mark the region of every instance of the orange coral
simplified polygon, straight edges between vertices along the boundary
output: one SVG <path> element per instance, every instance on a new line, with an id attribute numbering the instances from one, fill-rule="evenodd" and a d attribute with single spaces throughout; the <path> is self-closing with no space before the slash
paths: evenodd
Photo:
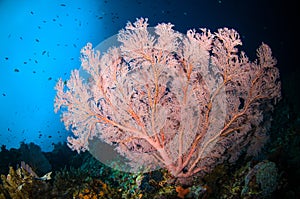
<path id="1" fill-rule="evenodd" d="M 186 195 L 190 192 L 190 189 L 188 188 L 184 188 L 181 186 L 176 186 L 176 191 L 178 194 L 176 195 L 180 198 L 184 199 Z"/>

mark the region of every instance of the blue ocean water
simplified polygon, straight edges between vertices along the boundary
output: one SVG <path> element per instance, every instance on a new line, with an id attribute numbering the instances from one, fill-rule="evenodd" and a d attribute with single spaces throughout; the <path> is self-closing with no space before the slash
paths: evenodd
<path id="1" fill-rule="evenodd" d="M 281 30 L 276 23 L 285 24 L 285 19 L 278 12 L 276 1 L 272 4 L 256 1 L 251 3 L 235 1 L 194 1 L 190 0 L 185 2 L 179 1 L 158 0 L 150 1 L 128 0 L 121 1 L 113 0 L 102 1 L 96 0 L 82 1 L 84 0 L 74 1 L 18 0 L 14 1 L 2 0 L 0 4 L 1 17 L 0 22 L 0 63 L 1 67 L 0 78 L 0 122 L 0 144 L 10 148 L 19 146 L 20 142 L 33 142 L 41 146 L 44 151 L 52 150 L 52 143 L 65 141 L 67 134 L 58 116 L 53 113 L 54 84 L 59 77 L 68 78 L 71 70 L 80 67 L 79 57 L 81 48 L 89 41 L 95 45 L 118 32 L 129 21 L 135 21 L 136 18 L 145 17 L 149 18 L 150 27 L 162 22 L 170 22 L 175 24 L 175 29 L 183 33 L 192 28 L 208 28 L 215 32 L 218 28 L 227 27 L 236 29 L 241 35 L 244 43 L 243 48 L 247 48 L 248 55 L 253 56 L 256 49 L 262 41 L 268 43 L 274 50 L 274 55 L 278 57 L 279 63 L 284 66 L 285 57 L 284 50 L 287 44 Z"/>

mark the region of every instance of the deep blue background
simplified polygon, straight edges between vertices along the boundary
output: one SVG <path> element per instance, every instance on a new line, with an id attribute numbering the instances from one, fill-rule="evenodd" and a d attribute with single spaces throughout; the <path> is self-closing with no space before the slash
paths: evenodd
<path id="1" fill-rule="evenodd" d="M 300 23 L 294 23 L 298 14 L 295 5 L 288 1 L 279 1 L 257 0 L 248 1 L 240 0 L 202 0 L 195 1 L 189 0 L 182 1 L 176 0 L 72 0 L 67 1 L 51 0 L 0 0 L 0 145 L 5 145 L 9 148 L 19 146 L 20 141 L 38 143 L 44 151 L 52 150 L 52 144 L 61 141 L 65 141 L 68 134 L 60 120 L 59 115 L 53 113 L 53 100 L 55 95 L 54 86 L 59 77 L 67 79 L 72 69 L 80 67 L 79 56 L 80 49 L 89 41 L 95 46 L 108 37 L 114 35 L 129 21 L 134 22 L 136 18 L 145 17 L 149 18 L 150 27 L 162 22 L 170 22 L 175 25 L 175 29 L 183 33 L 192 28 L 208 28 L 214 31 L 223 27 L 234 28 L 240 33 L 243 43 L 243 49 L 250 58 L 255 58 L 255 49 L 263 42 L 269 44 L 277 60 L 283 78 L 290 81 L 287 81 L 296 96 L 298 90 L 293 90 L 297 85 L 292 79 L 297 79 L 299 74 L 296 60 L 297 34 L 294 30 Z"/>

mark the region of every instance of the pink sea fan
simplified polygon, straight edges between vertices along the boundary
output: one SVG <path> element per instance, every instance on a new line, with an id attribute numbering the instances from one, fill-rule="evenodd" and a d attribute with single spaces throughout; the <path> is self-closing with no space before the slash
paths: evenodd
<path id="1" fill-rule="evenodd" d="M 264 143 L 270 114 L 275 104 L 280 98 L 280 90 L 279 71 L 275 66 L 276 62 L 271 53 L 271 49 L 266 44 L 262 44 L 257 51 L 258 59 L 253 62 L 249 61 L 244 52 L 238 53 L 238 46 L 242 44 L 238 33 L 234 29 L 223 28 L 212 34 L 208 29 L 189 30 L 186 35 L 181 34 L 174 30 L 172 24 L 163 23 L 156 26 L 153 33 L 148 28 L 148 20 L 142 18 L 133 23 L 128 22 L 125 28 L 119 32 L 118 37 L 121 46 L 111 48 L 106 52 L 101 54 L 92 48 L 92 44 L 88 43 L 81 51 L 82 68 L 89 75 L 85 78 L 81 77 L 78 70 L 74 70 L 65 86 L 61 78 L 56 85 L 57 94 L 55 98 L 55 113 L 62 108 L 62 120 L 67 128 L 73 132 L 74 136 L 68 138 L 68 144 L 71 149 L 78 151 L 90 150 L 89 145 L 91 141 L 96 138 L 110 145 L 120 154 L 125 157 L 132 171 L 138 171 L 142 168 L 153 169 L 164 167 L 168 169 L 171 174 L 177 177 L 190 177 L 197 173 L 206 172 L 225 160 L 235 161 L 241 152 L 248 150 L 248 155 L 253 151 L 258 151 Z M 260 141 L 251 140 L 258 137 Z"/>

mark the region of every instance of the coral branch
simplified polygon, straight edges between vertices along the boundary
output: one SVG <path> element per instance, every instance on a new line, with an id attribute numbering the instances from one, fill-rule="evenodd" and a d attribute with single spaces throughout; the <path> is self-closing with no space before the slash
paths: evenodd
<path id="1" fill-rule="evenodd" d="M 118 40 L 121 46 L 111 48 L 103 54 L 93 49 L 92 44 L 88 43 L 81 51 L 82 71 L 74 70 L 66 84 L 60 79 L 57 83 L 55 88 L 57 92 L 54 105 L 54 112 L 61 110 L 65 127 L 73 132 L 74 136 L 68 137 L 68 146 L 77 152 L 90 150 L 89 145 L 92 139 L 96 138 L 114 147 L 118 153 L 126 158 L 127 162 L 131 168 L 141 168 L 156 169 L 164 166 L 174 177 L 190 177 L 207 172 L 225 160 L 235 161 L 241 153 L 247 151 L 249 155 L 253 155 L 250 151 L 258 151 L 263 146 L 264 142 L 258 143 L 252 138 L 258 136 L 264 140 L 272 111 L 277 101 L 281 98 L 280 89 L 279 70 L 275 67 L 276 61 L 272 56 L 270 47 L 263 43 L 257 50 L 258 59 L 252 62 L 246 57 L 245 52 L 238 52 L 238 46 L 242 44 L 239 34 L 233 29 L 223 28 L 212 34 L 208 29 L 200 29 L 200 34 L 193 30 L 188 30 L 185 36 L 174 30 L 172 24 L 159 24 L 152 30 L 148 30 L 148 19 L 140 18 L 134 24 L 128 22 L 125 28 L 118 33 Z"/>

